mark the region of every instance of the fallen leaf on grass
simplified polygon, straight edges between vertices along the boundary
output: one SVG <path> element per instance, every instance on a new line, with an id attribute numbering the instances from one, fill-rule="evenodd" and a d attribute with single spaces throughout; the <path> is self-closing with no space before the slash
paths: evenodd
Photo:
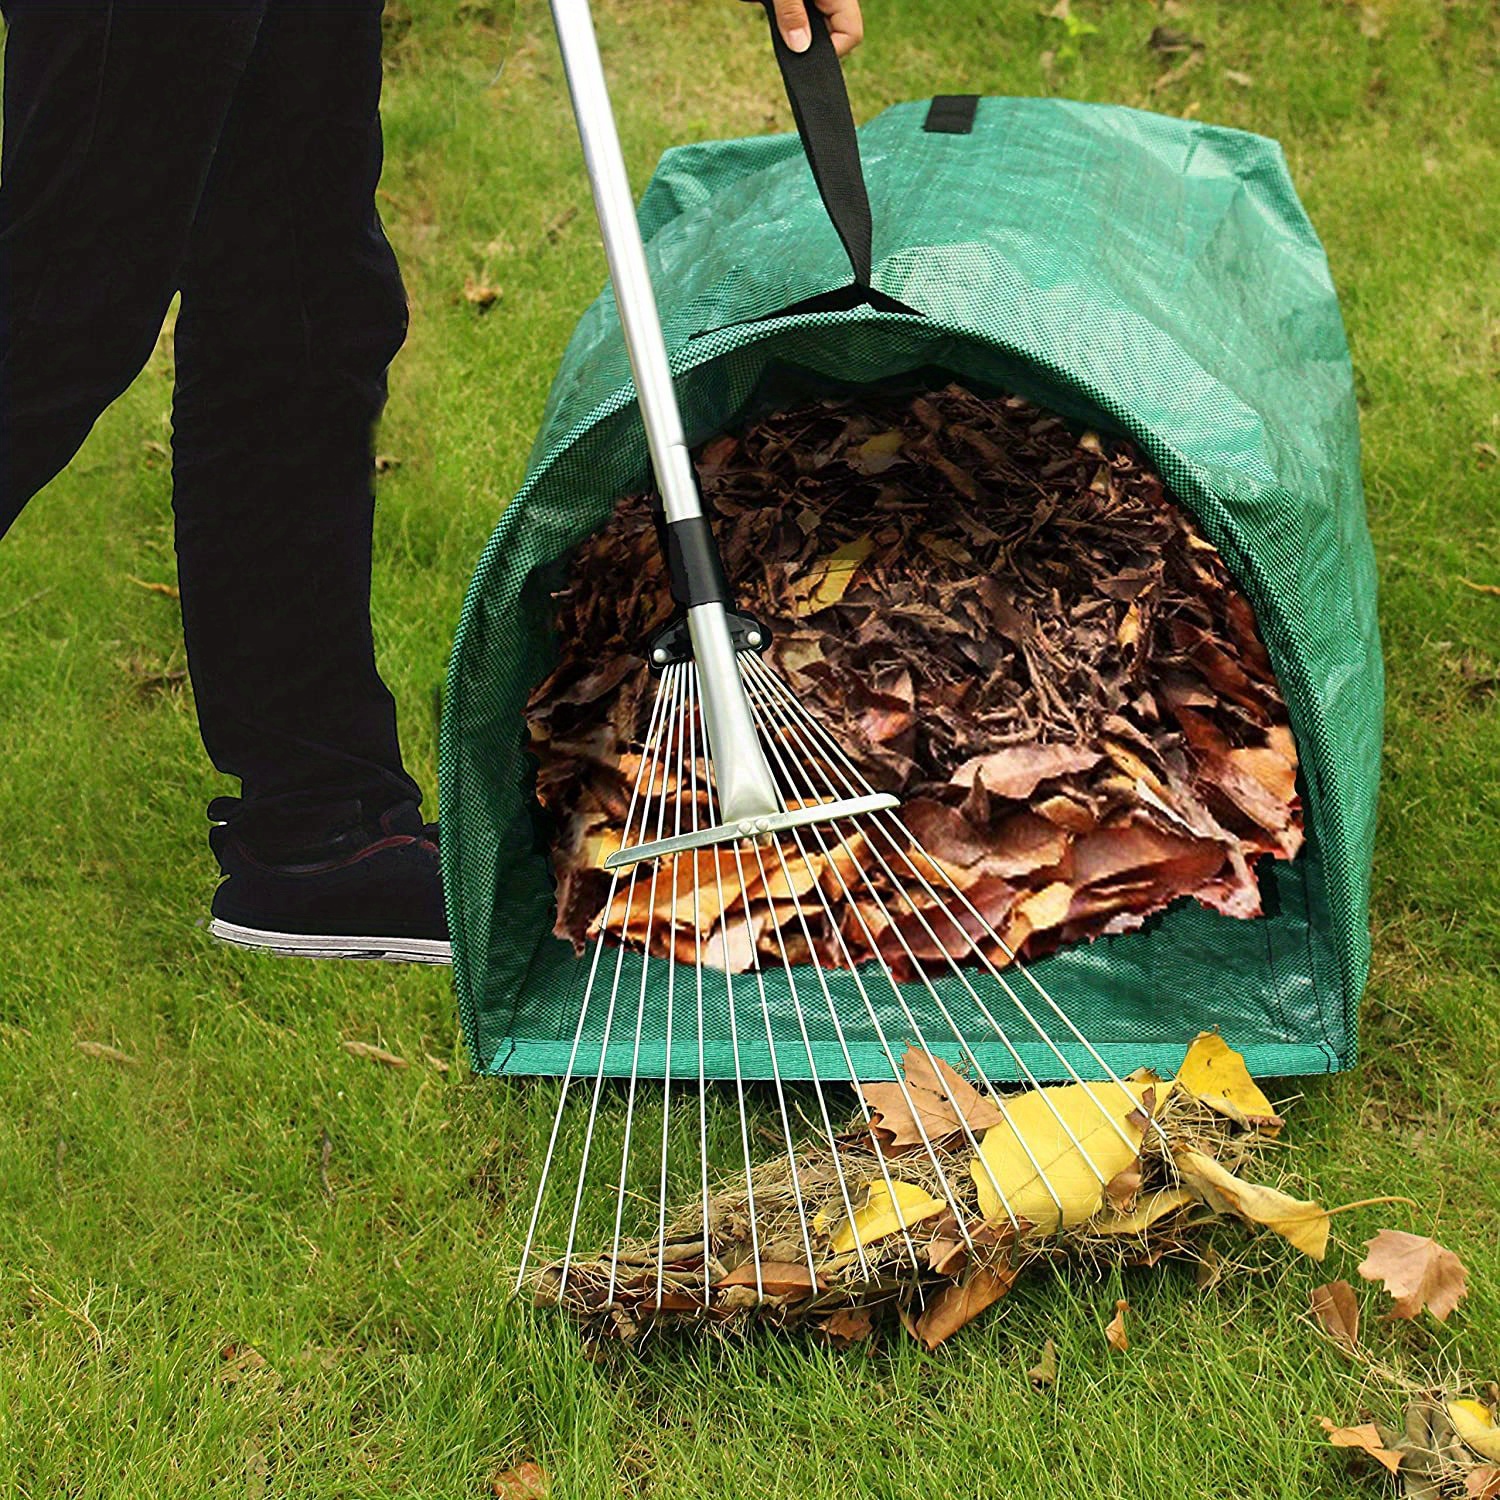
<path id="1" fill-rule="evenodd" d="M 874 1326 L 873 1314 L 866 1308 L 840 1308 L 828 1316 L 820 1325 L 823 1331 L 836 1341 L 850 1344 L 864 1341 L 871 1336 Z"/>
<path id="2" fill-rule="evenodd" d="M 1160 1220 L 1197 1200 L 1192 1192 L 1182 1188 L 1167 1188 L 1155 1191 L 1140 1199 L 1132 1210 L 1125 1212 L 1110 1210 L 1101 1213 L 1088 1223 L 1088 1232 L 1092 1234 L 1115 1235 L 1142 1235 Z"/>
<path id="3" fill-rule="evenodd" d="M 1058 1375 L 1058 1362 L 1055 1341 L 1049 1337 L 1045 1341 L 1037 1364 L 1030 1368 L 1027 1373 L 1030 1381 L 1038 1389 L 1049 1387 L 1055 1383 Z"/>
<path id="4" fill-rule="evenodd" d="M 1460 578 L 1459 582 L 1464 586 L 1476 592 L 1494 596 L 1500 596 L 1500 585 L 1478 583 L 1465 578 Z"/>
<path id="5" fill-rule="evenodd" d="M 1358 1304 L 1354 1290 L 1348 1282 L 1340 1280 L 1313 1289 L 1309 1298 L 1311 1310 L 1323 1329 L 1335 1341 L 1352 1349 L 1358 1342 L 1360 1316 Z"/>
<path id="6" fill-rule="evenodd" d="M 136 1058 L 109 1045 L 93 1041 L 80 1041 L 76 1044 L 79 1051 L 88 1056 L 120 1065 L 133 1066 L 138 1062 Z"/>
<path id="7" fill-rule="evenodd" d="M 981 1213 L 989 1224 L 1008 1222 L 1011 1212 L 1047 1233 L 1079 1224 L 1099 1213 L 1105 1202 L 1105 1186 L 1137 1159 L 1147 1123 L 1140 1107 L 1154 1098 L 1161 1082 L 1153 1078 L 1119 1085 L 1070 1085 L 1029 1091 L 1006 1100 L 1006 1119 L 985 1133 L 979 1155 L 970 1163 Z"/>
<path id="8" fill-rule="evenodd" d="M 1397 1473 L 1401 1465 L 1401 1455 L 1386 1448 L 1379 1432 L 1373 1423 L 1367 1423 L 1357 1427 L 1338 1427 L 1327 1417 L 1319 1417 L 1319 1422 L 1327 1434 L 1329 1442 L 1336 1447 L 1356 1449 L 1365 1453 L 1393 1474 Z"/>
<path id="9" fill-rule="evenodd" d="M 758 1283 L 766 1295 L 793 1298 L 810 1295 L 818 1289 L 806 1264 L 789 1262 L 765 1261 L 758 1266 Z M 746 1261 L 713 1283 L 718 1288 L 745 1286 L 753 1288 L 757 1285 L 757 1264 L 753 1261 Z"/>
<path id="10" fill-rule="evenodd" d="M 1125 1325 L 1125 1316 L 1131 1307 L 1127 1299 L 1118 1299 L 1116 1305 L 1114 1317 L 1106 1327 L 1105 1335 L 1108 1346 L 1114 1351 L 1123 1353 L 1128 1351 L 1128 1338 Z"/>
<path id="11" fill-rule="evenodd" d="M 537 1463 L 528 1461 L 519 1466 L 494 1476 L 490 1483 L 491 1493 L 503 1500 L 545 1500 L 550 1491 L 550 1479 Z"/>
<path id="12" fill-rule="evenodd" d="M 1242 1056 L 1216 1032 L 1202 1032 L 1193 1042 L 1176 1074 L 1176 1081 L 1206 1107 L 1243 1125 L 1253 1126 L 1268 1134 L 1278 1133 L 1284 1123 L 1249 1073 Z"/>
<path id="13" fill-rule="evenodd" d="M 1426 1307 L 1439 1322 L 1445 1322 L 1467 1292 L 1467 1270 L 1458 1256 L 1428 1237 L 1384 1229 L 1367 1243 L 1368 1254 L 1357 1270 L 1365 1280 L 1382 1282 L 1395 1301 L 1386 1319 L 1415 1319 Z"/>
<path id="14" fill-rule="evenodd" d="M 942 1211 L 947 1205 L 915 1185 L 895 1180 L 888 1185 L 883 1180 L 869 1185 L 866 1202 L 855 1211 L 852 1221 L 845 1218 L 829 1240 L 833 1254 L 844 1254 L 910 1228 Z M 821 1231 L 827 1227 L 827 1219 L 820 1214 L 814 1221 L 814 1228 Z"/>
<path id="15" fill-rule="evenodd" d="M 1250 1222 L 1268 1227 L 1314 1259 L 1324 1259 L 1330 1230 L 1329 1213 L 1315 1202 L 1294 1199 L 1272 1188 L 1243 1181 L 1221 1166 L 1215 1159 L 1192 1149 L 1178 1148 L 1173 1154 L 1180 1176 L 1213 1210 L 1232 1213 Z"/>
<path id="16" fill-rule="evenodd" d="M 966 1123 L 971 1132 L 984 1131 L 1004 1119 L 1000 1110 L 942 1058 L 935 1058 L 936 1070 L 924 1052 L 910 1046 L 901 1062 L 906 1086 L 893 1082 L 858 1085 L 859 1090 L 873 1113 L 872 1125 L 884 1149 L 893 1150 L 936 1142 L 961 1131 Z"/>
<path id="17" fill-rule="evenodd" d="M 391 1068 L 405 1068 L 409 1065 L 406 1060 L 386 1050 L 365 1042 L 346 1040 L 341 1043 L 342 1049 L 351 1056 L 372 1061 Z"/>
<path id="18" fill-rule="evenodd" d="M 1486 1460 L 1500 1463 L 1500 1428 L 1496 1424 L 1494 1409 L 1482 1402 L 1470 1399 L 1456 1399 L 1447 1402 L 1447 1411 L 1459 1436 L 1467 1446 Z"/>
<path id="19" fill-rule="evenodd" d="M 916 1336 L 930 1352 L 945 1340 L 1006 1294 L 1019 1273 L 1008 1267 L 981 1267 L 974 1269 L 962 1282 L 945 1288 L 932 1299 L 913 1325 Z"/>
<path id="20" fill-rule="evenodd" d="M 1164 54 L 1178 54 L 1202 49 L 1204 45 L 1203 41 L 1184 30 L 1164 25 L 1157 25 L 1150 34 L 1147 44 L 1151 50 Z"/>
<path id="21" fill-rule="evenodd" d="M 481 312 L 486 311 L 502 297 L 500 290 L 469 274 L 465 279 L 462 292 L 464 300 Z"/>
<path id="22" fill-rule="evenodd" d="M 1467 1500 L 1500 1500 L 1500 1466 L 1487 1465 L 1474 1468 L 1465 1478 Z"/>

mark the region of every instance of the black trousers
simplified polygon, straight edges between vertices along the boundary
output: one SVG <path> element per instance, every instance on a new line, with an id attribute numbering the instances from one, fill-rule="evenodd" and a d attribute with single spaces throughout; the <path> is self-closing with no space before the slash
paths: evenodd
<path id="1" fill-rule="evenodd" d="M 180 291 L 173 414 L 173 506 L 184 629 L 202 736 L 214 765 L 243 782 L 236 824 L 251 844 L 314 843 L 361 804 L 367 817 L 421 796 L 401 765 L 393 701 L 376 670 L 369 613 L 373 495 L 373 425 L 386 399 L 385 371 L 406 334 L 406 297 L 373 198 L 380 169 L 381 0 L 144 4 L 137 0 L 5 0 L 4 147 L 0 160 L 0 534 L 74 455 L 101 411 L 127 387 L 151 353 L 173 294 Z"/>

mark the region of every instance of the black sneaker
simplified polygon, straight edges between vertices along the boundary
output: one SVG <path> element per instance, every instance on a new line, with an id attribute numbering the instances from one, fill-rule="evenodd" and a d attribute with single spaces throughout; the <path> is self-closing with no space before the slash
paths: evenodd
<path id="1" fill-rule="evenodd" d="M 225 875 L 212 900 L 211 935 L 236 946 L 290 956 L 371 959 L 437 964 L 451 963 L 435 825 L 423 825 L 411 803 L 386 813 L 375 823 L 356 823 L 315 849 L 269 855 L 249 849 L 234 830 L 235 799 L 218 799 L 209 806 L 209 817 L 225 819 L 210 831 L 210 843 Z"/>

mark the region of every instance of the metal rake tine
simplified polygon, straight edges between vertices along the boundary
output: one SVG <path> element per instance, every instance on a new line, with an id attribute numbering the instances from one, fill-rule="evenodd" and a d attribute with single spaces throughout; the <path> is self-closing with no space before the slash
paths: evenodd
<path id="1" fill-rule="evenodd" d="M 845 1209 L 852 1225 L 855 1212 L 831 1120 L 793 971 L 779 924 L 774 924 L 776 938 L 786 975 L 828 1144 Z M 782 857 L 779 840 L 773 840 L 789 893 L 811 951 L 811 941 L 800 903 Z M 769 884 L 759 844 L 752 844 L 761 881 L 769 902 Z M 862 1271 L 869 1274 L 869 1263 L 862 1243 L 856 1234 L 856 1250 Z M 808 1243 L 809 1269 L 816 1289 L 816 1269 Z M 822 976 L 814 955 L 814 964 L 821 980 Z M 804 1239 L 808 1240 L 807 1227 L 804 1222 Z"/>
<path id="2" fill-rule="evenodd" d="M 699 1143 L 701 1178 L 701 1210 L 703 1234 L 703 1298 L 705 1307 L 711 1305 L 710 1276 L 711 1245 L 707 1131 L 707 1086 L 705 1054 L 704 969 L 699 877 L 699 857 L 696 849 L 693 854 L 693 913 L 695 960 L 695 985 L 699 1095 Z M 696 673 L 690 676 L 688 698 L 690 805 L 691 828 L 695 833 L 699 828 L 697 763 L 698 757 L 696 695 Z M 712 857 L 717 860 L 717 852 L 712 850 Z"/>
<path id="3" fill-rule="evenodd" d="M 680 854 L 672 854 L 671 914 L 668 947 L 668 990 L 665 1022 L 666 1036 L 662 1085 L 662 1121 L 657 1233 L 658 1264 L 655 1301 L 657 1309 L 661 1307 L 665 1272 L 667 1199 L 676 959 L 678 920 Z M 679 726 L 678 748 L 681 755 L 689 730 L 694 729 L 693 712 L 694 673 L 689 673 Z M 682 832 L 683 778 L 680 759 L 675 779 L 674 835 Z M 694 851 L 693 898 L 695 938 L 698 901 L 696 850 Z"/>
<path id="4" fill-rule="evenodd" d="M 816 1263 L 811 1244 L 807 1215 L 785 1096 L 785 1091 L 775 1044 L 773 1022 L 754 932 L 751 928 L 751 958 L 764 1021 L 778 1111 L 781 1121 L 804 1250 L 812 1282 L 816 1285 Z M 748 922 L 749 899 L 740 845 L 737 841 L 733 847 L 742 900 Z M 757 1264 L 757 1295 L 763 1297 L 762 1278 Z"/>
<path id="5" fill-rule="evenodd" d="M 558 1291 L 559 1297 L 565 1292 L 576 1238 L 577 1223 L 585 1190 L 602 1089 L 609 1040 L 612 1034 L 626 947 L 622 942 L 616 949 L 614 973 L 600 1046 L 599 1060 L 591 1097 L 583 1152 L 569 1225 Z M 651 745 L 650 766 L 647 782 L 648 794 L 655 782 L 656 768 L 661 762 L 661 738 L 658 729 L 658 739 Z M 680 676 L 674 673 L 669 684 L 665 674 L 660 692 L 664 695 L 671 691 L 673 702 L 680 685 Z M 626 891 L 626 930 L 629 924 L 628 914 L 635 886 L 634 877 Z M 610 907 L 606 909 L 601 935 L 607 926 Z M 646 815 L 643 811 L 643 828 Z"/>
<path id="6" fill-rule="evenodd" d="M 652 930 L 655 921 L 657 888 L 661 873 L 661 860 L 652 861 L 645 930 L 642 939 L 643 956 L 637 1006 L 637 1014 L 627 1098 L 611 1255 L 611 1266 L 606 1302 L 613 1302 L 617 1281 L 621 1238 L 639 1072 L 639 1059 L 644 1027 L 649 976 L 649 956 Z M 681 724 L 681 683 L 679 678 L 679 690 L 673 701 L 672 715 L 666 726 L 663 786 L 657 813 L 656 838 L 663 835 L 666 818 L 666 777 L 672 774 L 673 747 Z M 672 1007 L 675 976 L 675 954 L 668 952 L 668 1015 Z M 630 913 L 627 907 L 621 934 L 622 952 L 630 933 Z"/>
<path id="7" fill-rule="evenodd" d="M 948 1182 L 946 1173 L 939 1162 L 904 1077 L 904 1071 L 894 1058 L 876 1009 L 869 998 L 835 916 L 819 886 L 821 899 L 848 969 L 853 976 L 907 1106 L 918 1129 L 933 1165 L 938 1173 L 966 1244 L 972 1251 L 973 1245 L 959 1204 Z M 924 973 L 903 934 L 892 924 L 893 929 L 911 961 L 913 968 L 944 1016 L 976 1073 L 993 1098 L 1008 1124 L 1010 1117 L 1002 1096 L 996 1091 L 934 987 Z M 1015 1231 L 1020 1233 L 1020 1222 L 967 1120 L 958 1109 L 954 1109 L 962 1130 L 984 1170 Z M 815 823 L 810 828 L 838 882 L 841 890 L 872 949 L 876 946 L 874 937 L 836 862 L 832 858 L 821 829 Z M 922 1030 L 892 974 L 882 964 L 881 969 L 935 1076 L 940 1077 L 934 1056 Z M 1020 1132 L 1011 1123 L 1011 1128 L 1061 1215 L 1062 1204 L 1043 1168 Z M 840 844 L 860 873 L 866 887 L 889 922 L 889 915 L 879 895 L 863 870 L 846 836 L 839 832 Z M 794 772 L 771 736 L 766 739 L 773 755 L 789 779 Z M 763 701 L 752 685 L 750 689 L 753 707 L 760 707 Z M 798 843 L 801 848 L 800 830 L 793 830 Z M 808 789 L 816 797 L 816 789 L 809 783 Z M 807 859 L 805 847 L 802 856 Z"/>
<path id="8" fill-rule="evenodd" d="M 735 1087 L 742 1151 L 746 1175 L 746 1191 L 757 1298 L 762 1299 L 764 1295 L 759 1236 L 743 1072 L 740 1060 L 739 1033 L 727 928 L 724 922 L 725 909 L 722 867 L 716 847 L 712 852 L 718 902 L 718 918 L 726 993 L 726 1002 L 735 1072 Z M 711 777 L 705 776 L 705 790 L 710 826 L 716 820 L 715 801 Z M 705 1261 L 705 1302 L 708 1302 L 707 1265 Z M 707 1190 L 705 1177 L 705 1214 L 707 1202 Z"/>
<path id="9" fill-rule="evenodd" d="M 904 827 L 890 814 L 878 814 L 882 825 L 879 830 L 922 886 L 951 922 L 1021 1014 L 1056 1056 L 1067 1072 L 1083 1089 L 1100 1114 L 1124 1143 L 1134 1149 L 1138 1149 L 1125 1133 L 1113 1113 L 1104 1106 L 1088 1081 L 1084 1080 L 1044 1028 L 1040 1025 L 981 947 L 946 908 L 944 902 L 907 854 L 900 841 L 892 835 L 888 825 L 893 826 L 930 861 L 930 857 Z M 938 940 L 924 914 L 878 850 L 869 846 L 897 890 L 927 932 L 944 954 L 949 966 L 1030 1083 L 1040 1090 L 1040 1084 L 1022 1058 L 1004 1029 L 994 1017 L 973 985 L 944 944 Z M 1073 1033 L 1078 1036 L 1115 1085 L 1125 1094 L 1134 1110 L 1140 1103 L 1108 1066 L 1035 979 L 1028 971 L 1028 977 Z M 804 711 L 799 715 L 833 750 L 836 756 L 862 784 L 864 780 L 824 727 Z M 1077 1147 L 1096 1177 L 1103 1181 L 1102 1175 L 1050 1099 L 1042 1092 L 1042 1096 L 1052 1114 Z M 945 875 L 946 881 L 978 922 L 986 935 L 992 936 L 1013 959 L 1015 955 L 994 932 L 992 927 Z M 777 690 L 778 696 L 800 709 L 788 691 L 758 660 L 751 667 L 757 667 L 764 683 Z M 801 736 L 793 715 L 783 709 L 783 721 L 791 735 Z M 857 784 L 840 770 L 840 778 L 851 790 Z M 830 790 L 835 790 L 824 772 L 824 779 Z M 918 973 L 922 973 L 920 966 L 913 964 Z M 1017 967 L 1025 970 L 1025 966 L 1018 962 Z M 902 936 L 897 928 L 898 940 Z"/>
<path id="10" fill-rule="evenodd" d="M 516 1290 L 520 1291 L 536 1233 L 558 1139 L 568 1092 L 574 1077 L 577 1057 L 589 1009 L 595 980 L 604 948 L 605 926 L 601 923 L 579 1013 L 579 1017 L 544 1159 L 536 1196 L 517 1275 Z M 627 808 L 624 835 L 628 837 L 644 783 L 649 793 L 648 758 L 643 753 Z M 666 697 L 664 685 L 657 693 L 644 744 L 652 743 Z M 615 872 L 611 877 L 604 909 L 606 916 L 613 905 L 621 872 Z"/>

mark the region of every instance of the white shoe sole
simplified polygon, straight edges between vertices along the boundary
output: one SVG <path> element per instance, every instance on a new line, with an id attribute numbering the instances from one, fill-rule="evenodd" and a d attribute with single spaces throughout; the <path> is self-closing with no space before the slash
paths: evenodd
<path id="1" fill-rule="evenodd" d="M 332 959 L 336 958 L 444 965 L 451 964 L 451 946 L 448 941 L 435 939 L 331 936 L 287 933 L 246 927 L 215 918 L 208 924 L 211 935 L 221 941 L 241 948 L 286 956 Z"/>

